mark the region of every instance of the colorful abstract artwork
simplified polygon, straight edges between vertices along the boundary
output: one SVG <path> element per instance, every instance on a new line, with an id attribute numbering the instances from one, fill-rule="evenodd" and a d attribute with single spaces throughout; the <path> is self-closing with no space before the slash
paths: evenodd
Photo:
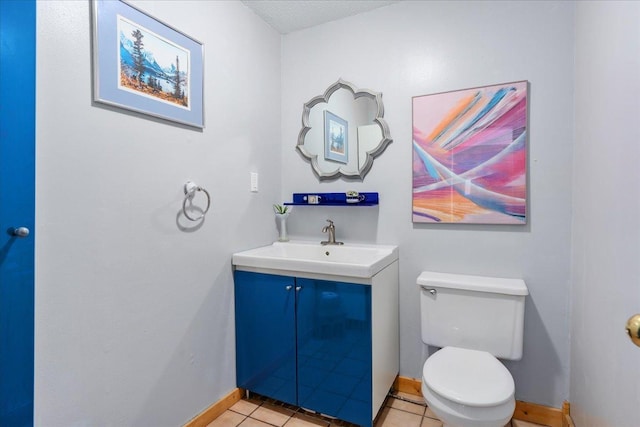
<path id="1" fill-rule="evenodd" d="M 527 183 L 526 164 L 527 142 L 527 81 L 510 83 L 413 97 L 413 222 L 426 223 L 527 224 Z"/>

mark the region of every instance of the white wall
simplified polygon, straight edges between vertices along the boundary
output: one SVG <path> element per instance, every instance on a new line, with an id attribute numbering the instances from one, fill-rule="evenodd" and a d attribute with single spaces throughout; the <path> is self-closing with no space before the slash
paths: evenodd
<path id="1" fill-rule="evenodd" d="M 640 228 L 637 221 L 640 208 L 640 131 L 638 127 L 640 112 L 640 2 L 578 2 L 576 6 L 576 49 L 575 122 L 573 268 L 571 340 L 571 412 L 576 425 L 582 427 L 632 427 L 638 425 L 638 408 L 640 404 L 640 371 L 638 367 L 639 349 L 633 345 L 623 331 L 626 320 L 633 314 L 640 312 Z"/>
<path id="2" fill-rule="evenodd" d="M 571 341 L 571 409 L 578 426 L 633 426 L 640 396 L 635 350 L 620 331 L 627 317 L 640 309 L 637 287 L 640 236 L 634 215 L 639 211 L 638 132 L 638 65 L 640 6 L 633 4 L 549 2 L 406 2 L 285 36 L 280 60 L 280 37 L 238 2 L 136 2 L 138 6 L 205 43 L 206 129 L 201 132 L 91 103 L 89 6 L 86 2 L 38 2 L 36 300 L 36 424 L 51 426 L 84 425 L 179 425 L 234 388 L 233 310 L 230 256 L 234 251 L 269 243 L 276 235 L 270 204 L 297 191 L 380 191 L 380 208 L 295 208 L 288 225 L 293 236 L 320 240 L 325 217 L 336 219 L 339 239 L 399 244 L 401 249 L 401 375 L 417 377 L 428 350 L 421 344 L 415 278 L 423 269 L 524 278 L 532 292 L 527 304 L 524 359 L 507 364 L 516 378 L 517 398 L 558 407 L 568 397 L 569 334 Z M 411 224 L 411 96 L 522 79 L 530 80 L 530 213 L 527 227 Z M 341 77 L 362 87 L 383 91 L 386 115 L 394 140 L 362 183 L 339 180 L 321 184 L 295 150 L 302 105 Z M 190 178 L 210 189 L 215 201 L 204 225 L 190 232 L 180 228 L 188 224 L 179 216 L 183 183 Z M 569 266 L 572 260 L 574 278 L 571 335 L 568 327 Z M 261 192 L 248 193 L 248 172 L 260 172 Z M 574 205 L 573 258 L 570 254 L 572 196 Z M 575 158 L 572 164 L 574 101 L 575 105 Z M 574 6 L 576 62 L 574 68 Z"/>
<path id="3" fill-rule="evenodd" d="M 559 408 L 568 395 L 569 333 L 568 317 L 570 265 L 572 150 L 573 146 L 574 6 L 572 2 L 420 2 L 408 1 L 284 36 L 282 47 L 282 164 L 287 166 L 282 175 L 282 199 L 289 200 L 293 192 L 358 190 L 380 192 L 381 205 L 377 208 L 296 207 L 291 214 L 289 230 L 294 237 L 323 240 L 320 230 L 326 218 L 335 219 L 338 240 L 399 244 L 400 250 L 401 375 L 420 378 L 427 351 L 420 338 L 418 292 L 414 281 L 422 270 L 524 278 L 531 292 L 526 305 L 524 357 L 520 362 L 507 362 L 516 382 L 516 398 Z M 506 226 L 411 224 L 411 96 L 525 79 L 530 81 L 529 160 L 529 223 L 525 226 Z M 358 86 L 382 92 L 387 119 L 394 141 L 374 164 L 364 182 L 335 181 L 319 183 L 308 164 L 295 151 L 303 104 L 342 77 Z"/>
<path id="4" fill-rule="evenodd" d="M 90 6 L 88 1 L 37 1 L 37 178 L 35 424 L 48 426 L 99 425 L 126 426 L 179 426 L 235 388 L 233 293 L 230 258 L 234 251 L 265 244 L 277 237 L 271 205 L 280 195 L 280 36 L 237 1 L 189 1 L 135 2 L 140 8 L 205 43 L 205 92 L 206 130 L 198 131 L 91 103 Z M 214 199 L 203 226 L 188 231 L 180 228 L 193 225 L 178 216 L 183 198 L 182 186 L 189 178 L 206 187 Z M 260 172 L 260 193 L 249 193 L 249 171 Z"/>

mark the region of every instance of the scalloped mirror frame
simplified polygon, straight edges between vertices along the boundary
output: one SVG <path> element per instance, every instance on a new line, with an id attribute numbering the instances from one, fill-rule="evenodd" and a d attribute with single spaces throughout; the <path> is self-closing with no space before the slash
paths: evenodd
<path id="1" fill-rule="evenodd" d="M 340 78 L 337 82 L 327 88 L 323 95 L 316 96 L 306 103 L 304 105 L 302 117 L 302 128 L 299 134 L 298 141 L 296 148 L 303 157 L 310 161 L 313 171 L 320 180 L 330 180 L 342 177 L 349 179 L 357 179 L 362 180 L 372 167 L 374 158 L 380 155 L 392 141 L 387 123 L 383 118 L 384 114 L 384 108 L 382 100 L 382 93 L 369 90 L 370 89 L 358 89 L 352 84 Z M 356 171 L 346 171 L 341 167 L 332 172 L 325 172 L 319 167 L 318 160 L 318 154 L 311 153 L 304 148 L 305 137 L 311 128 L 310 125 L 310 111 L 316 105 L 323 102 L 327 104 L 332 94 L 341 88 L 349 90 L 353 94 L 354 100 L 363 97 L 368 97 L 375 101 L 376 105 L 376 116 L 373 121 L 380 126 L 382 133 L 382 138 L 377 146 L 373 149 L 367 152 L 366 159 L 362 166 Z"/>

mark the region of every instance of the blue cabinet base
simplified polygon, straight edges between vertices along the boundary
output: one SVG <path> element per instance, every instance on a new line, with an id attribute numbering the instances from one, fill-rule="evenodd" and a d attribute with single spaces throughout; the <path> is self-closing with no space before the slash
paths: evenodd
<path id="1" fill-rule="evenodd" d="M 235 271 L 237 382 L 240 387 L 256 393 L 366 427 L 372 427 L 372 367 L 371 286 L 312 279 L 307 279 L 240 271 Z"/>

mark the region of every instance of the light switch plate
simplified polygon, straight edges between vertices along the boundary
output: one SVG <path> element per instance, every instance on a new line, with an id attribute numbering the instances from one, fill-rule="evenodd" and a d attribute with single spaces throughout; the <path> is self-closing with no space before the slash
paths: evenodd
<path id="1" fill-rule="evenodd" d="M 258 173 L 256 172 L 252 172 L 250 175 L 251 182 L 250 187 L 250 191 L 253 192 L 258 192 Z"/>

